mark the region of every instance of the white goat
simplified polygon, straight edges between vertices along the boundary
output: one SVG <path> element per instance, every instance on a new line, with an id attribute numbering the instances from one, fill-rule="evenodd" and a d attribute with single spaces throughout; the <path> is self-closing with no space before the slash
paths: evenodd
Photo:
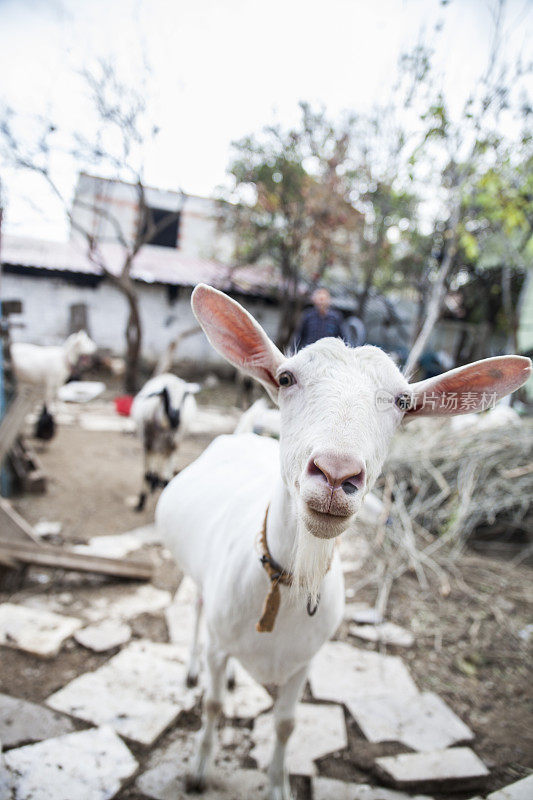
<path id="1" fill-rule="evenodd" d="M 43 346 L 19 342 L 11 344 L 10 350 L 14 371 L 18 381 L 38 386 L 43 390 L 45 403 L 51 405 L 56 396 L 58 390 L 65 382 L 82 356 L 92 356 L 96 351 L 97 347 L 84 330 L 73 334 L 60 346 Z"/>
<path id="2" fill-rule="evenodd" d="M 506 395 L 524 383 L 531 371 L 530 359 L 514 356 L 488 359 L 411 386 L 389 357 L 373 346 L 350 348 L 338 339 L 322 339 L 289 358 L 283 356 L 252 317 L 234 301 L 208 286 L 198 285 L 192 296 L 192 308 L 213 346 L 235 366 L 262 383 L 281 411 L 281 442 L 249 434 L 218 437 L 199 458 L 170 483 L 159 500 L 155 517 L 166 545 L 199 588 L 206 617 L 206 651 L 207 673 L 203 718 L 195 762 L 188 780 L 189 788 L 203 788 L 213 748 L 216 719 L 221 712 L 225 665 L 229 656 L 235 656 L 258 682 L 278 687 L 274 710 L 276 740 L 269 771 L 271 800 L 289 800 L 291 793 L 285 765 L 286 746 L 294 726 L 295 708 L 305 680 L 309 662 L 341 622 L 344 599 L 343 577 L 335 540 L 349 526 L 379 474 L 391 440 L 402 419 L 429 414 L 444 415 L 462 412 L 450 401 L 459 391 L 468 396 L 468 410 L 482 409 L 495 397 Z"/>
<path id="3" fill-rule="evenodd" d="M 235 429 L 233 434 L 253 433 L 264 436 L 269 436 L 276 439 L 280 438 L 281 421 L 279 409 L 270 409 L 265 398 L 260 398 L 246 411 L 242 415 Z M 374 493 L 368 492 L 365 496 L 360 513 L 360 518 L 363 522 L 375 525 L 384 512 L 384 504 Z"/>
<path id="4" fill-rule="evenodd" d="M 264 435 L 279 439 L 280 433 L 280 418 L 278 409 L 271 409 L 264 398 L 260 398 L 246 411 L 242 415 L 234 431 L 235 434 L 250 433 L 256 433 L 259 435 Z"/>
<path id="5" fill-rule="evenodd" d="M 170 373 L 164 373 L 149 380 L 138 393 L 133 402 L 130 413 L 135 422 L 143 443 L 144 461 L 144 477 L 136 510 L 141 511 L 145 506 L 147 495 L 158 487 L 165 486 L 176 473 L 175 458 L 178 446 L 188 429 L 191 420 L 196 412 L 196 402 L 193 396 L 199 389 L 198 384 L 190 384 Z"/>

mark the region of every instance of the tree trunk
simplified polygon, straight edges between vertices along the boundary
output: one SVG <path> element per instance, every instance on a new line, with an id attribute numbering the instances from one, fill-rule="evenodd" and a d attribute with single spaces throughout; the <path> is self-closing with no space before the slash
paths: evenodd
<path id="1" fill-rule="evenodd" d="M 298 281 L 299 273 L 297 269 L 292 269 L 289 263 L 286 262 L 282 264 L 282 273 L 285 278 L 283 291 L 279 297 L 280 305 L 280 315 L 276 340 L 277 347 L 283 352 L 292 342 L 301 305 L 301 301 L 298 294 Z"/>
<path id="2" fill-rule="evenodd" d="M 364 323 L 365 319 L 370 288 L 369 285 L 365 285 L 364 289 L 359 297 L 358 302 L 357 315 Z"/>
<path id="3" fill-rule="evenodd" d="M 296 325 L 295 324 L 297 316 L 297 301 L 291 296 L 289 292 L 282 293 L 280 307 L 280 315 L 276 343 L 277 347 L 283 352 L 291 343 L 294 333 Z"/>
<path id="4" fill-rule="evenodd" d="M 445 292 L 445 282 L 453 262 L 457 248 L 457 230 L 459 219 L 459 205 L 457 204 L 451 216 L 444 256 L 435 281 L 431 289 L 425 319 L 420 332 L 413 345 L 404 368 L 405 375 L 412 373 L 430 337 L 434 327 L 440 315 L 442 303 Z"/>
<path id="5" fill-rule="evenodd" d="M 508 353 L 518 353 L 518 333 L 520 314 L 519 310 L 520 306 L 520 296 L 517 303 L 513 306 L 512 297 L 512 281 L 513 269 L 512 256 L 509 252 L 510 248 L 507 247 L 509 263 L 503 266 L 501 282 L 502 286 L 502 303 L 505 316 L 508 324 L 507 349 Z"/>
<path id="6" fill-rule="evenodd" d="M 129 287 L 122 287 L 128 303 L 129 309 L 125 335 L 126 337 L 126 364 L 124 381 L 125 391 L 129 394 L 134 394 L 139 390 L 138 382 L 139 360 L 141 349 L 141 324 L 138 298 L 133 288 Z"/>
<path id="7" fill-rule="evenodd" d="M 410 337 L 412 346 L 419 336 L 421 332 L 424 320 L 424 315 L 427 302 L 427 286 L 422 285 L 419 290 L 419 297 L 418 299 L 416 317 L 414 323 L 413 335 Z"/>
<path id="8" fill-rule="evenodd" d="M 365 323 L 365 320 L 370 292 L 374 282 L 374 275 L 378 266 L 377 261 L 377 255 L 379 250 L 377 245 L 373 252 L 369 256 L 369 262 L 365 271 L 365 275 L 363 291 L 359 297 L 357 313 L 358 317 Z"/>

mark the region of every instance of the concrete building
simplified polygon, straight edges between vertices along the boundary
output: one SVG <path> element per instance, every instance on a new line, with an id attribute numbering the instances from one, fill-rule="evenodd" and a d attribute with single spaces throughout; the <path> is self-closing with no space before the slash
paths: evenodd
<path id="1" fill-rule="evenodd" d="M 23 300 L 23 311 L 19 318 L 13 317 L 13 340 L 46 344 L 60 344 L 72 331 L 85 328 L 100 348 L 121 356 L 125 349 L 124 334 L 128 311 L 125 299 L 87 255 L 87 242 L 82 230 L 96 237 L 107 268 L 116 274 L 121 271 L 124 250 L 120 243 L 121 238 L 130 244 L 141 221 L 138 190 L 135 185 L 81 173 L 76 187 L 72 210 L 72 225 L 68 242 L 54 242 L 19 236 L 4 236 L 1 244 L 2 278 L 2 298 Z M 191 289 L 199 282 L 205 282 L 232 294 L 259 319 L 271 335 L 276 335 L 278 314 L 274 298 L 279 279 L 277 271 L 270 267 L 233 269 L 229 266 L 233 249 L 231 237 L 220 232 L 216 221 L 221 208 L 214 200 L 146 187 L 144 203 L 155 222 L 171 217 L 171 221 L 150 244 L 144 245 L 136 256 L 131 274 L 137 285 L 142 323 L 142 353 L 147 360 L 155 360 L 177 336 L 195 325 L 190 306 Z M 187 337 L 176 358 L 205 363 L 225 363 L 214 352 L 202 334 Z"/>
<path id="2" fill-rule="evenodd" d="M 97 239 L 108 269 L 118 274 L 122 265 L 123 251 L 118 234 L 131 243 L 141 222 L 138 189 L 132 184 L 96 177 L 82 173 L 79 177 L 72 208 L 73 224 L 68 242 L 53 242 L 26 237 L 4 236 L 2 242 L 2 299 L 22 300 L 23 312 L 19 319 L 14 317 L 13 339 L 44 344 L 56 344 L 81 327 L 86 328 L 100 348 L 121 356 L 125 347 L 124 334 L 128 310 L 123 296 L 88 257 L 86 240 L 79 230 L 88 231 Z M 137 284 L 143 333 L 142 354 L 148 360 L 156 360 L 172 340 L 196 324 L 190 308 L 190 293 L 197 282 L 205 282 L 231 294 L 250 310 L 272 337 L 276 335 L 279 317 L 276 298 L 282 289 L 279 271 L 268 265 L 232 268 L 233 241 L 229 235 L 221 232 L 216 220 L 224 208 L 214 200 L 146 187 L 144 201 L 156 223 L 171 214 L 171 221 L 150 244 L 144 245 L 136 256 L 131 274 Z M 412 333 L 414 321 L 414 303 L 406 297 L 393 298 L 371 293 L 367 307 L 366 324 L 368 341 L 405 357 Z M 456 355 L 459 342 L 473 340 L 473 358 L 492 354 L 478 326 L 454 320 L 440 320 L 432 336 L 427 349 Z M 208 365 L 225 363 L 214 352 L 202 334 L 187 337 L 176 354 L 176 360 L 197 361 Z M 347 316 L 354 311 L 354 301 L 346 293 L 343 282 L 339 281 L 336 303 Z"/>
<path id="3" fill-rule="evenodd" d="M 119 231 L 129 244 L 133 242 L 138 228 L 143 226 L 140 209 L 145 205 L 155 225 L 172 215 L 170 222 L 150 244 L 177 250 L 185 256 L 215 260 L 228 265 L 231 261 L 234 248 L 232 237 L 221 232 L 217 225 L 217 219 L 223 212 L 224 204 L 212 199 L 149 187 L 143 189 L 144 197 L 140 204 L 139 189 L 133 184 L 80 173 L 73 200 L 72 213 L 71 241 L 84 243 L 79 229 L 89 232 L 101 242 L 117 243 Z"/>
<path id="4" fill-rule="evenodd" d="M 13 340 L 49 344 L 61 343 L 72 331 L 85 327 L 99 347 L 119 355 L 124 353 L 124 334 L 127 316 L 127 304 L 122 294 L 104 277 L 75 240 L 65 243 L 10 236 L 4 236 L 2 242 L 2 299 L 23 300 L 22 315 L 13 317 Z M 154 361 L 179 334 L 196 324 L 190 306 L 190 297 L 193 287 L 199 282 L 205 282 L 231 294 L 248 308 L 271 335 L 275 336 L 278 316 L 277 306 L 272 298 L 272 287 L 277 279 L 274 271 L 249 268 L 231 270 L 218 262 L 184 255 L 178 250 L 147 244 L 137 255 L 132 272 L 138 289 L 143 335 L 142 351 L 145 358 Z M 183 352 L 175 353 L 178 360 L 200 361 L 208 363 L 224 363 L 214 352 L 202 334 L 187 337 Z M 121 263 L 120 246 L 108 244 L 101 247 L 107 264 L 118 271 Z"/>

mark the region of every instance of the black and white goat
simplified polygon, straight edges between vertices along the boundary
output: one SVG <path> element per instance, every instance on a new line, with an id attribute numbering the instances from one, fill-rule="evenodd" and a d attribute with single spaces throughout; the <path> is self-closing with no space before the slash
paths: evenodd
<path id="1" fill-rule="evenodd" d="M 175 457 L 179 443 L 183 439 L 196 412 L 196 402 L 193 395 L 199 390 L 198 384 L 191 384 L 170 373 L 164 373 L 149 380 L 135 397 L 130 413 L 135 422 L 143 443 L 144 457 L 144 476 L 136 510 L 143 511 L 148 494 L 154 492 L 156 488 L 165 486 L 177 472 Z"/>

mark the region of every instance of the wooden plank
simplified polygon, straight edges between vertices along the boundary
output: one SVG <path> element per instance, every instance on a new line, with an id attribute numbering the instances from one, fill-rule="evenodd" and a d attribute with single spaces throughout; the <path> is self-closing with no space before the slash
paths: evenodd
<path id="1" fill-rule="evenodd" d="M 33 529 L 25 519 L 15 511 L 8 501 L 0 497 L 0 535 L 3 540 L 7 540 L 13 542 L 23 542 L 37 544 L 41 544 L 33 533 Z"/>
<path id="2" fill-rule="evenodd" d="M 75 553 L 61 548 L 23 542 L 15 542 L 0 538 L 0 558 L 10 558 L 23 563 L 65 569 L 111 575 L 117 577 L 149 580 L 154 572 L 151 564 L 131 559 L 114 559 Z"/>
<path id="3" fill-rule="evenodd" d="M 11 542 L 25 542 L 31 544 L 38 544 L 31 527 L 11 506 L 5 499 L 0 498 L 0 535 Z M 0 590 L 8 592 L 16 591 L 22 587 L 27 566 L 6 554 L 0 551 Z"/>
<path id="4" fill-rule="evenodd" d="M 19 562 L 12 558 L 0 552 L 0 567 L 5 567 L 11 569 L 16 569 L 21 566 L 20 562 Z M 1 587 L 1 580 L 0 585 Z"/>

